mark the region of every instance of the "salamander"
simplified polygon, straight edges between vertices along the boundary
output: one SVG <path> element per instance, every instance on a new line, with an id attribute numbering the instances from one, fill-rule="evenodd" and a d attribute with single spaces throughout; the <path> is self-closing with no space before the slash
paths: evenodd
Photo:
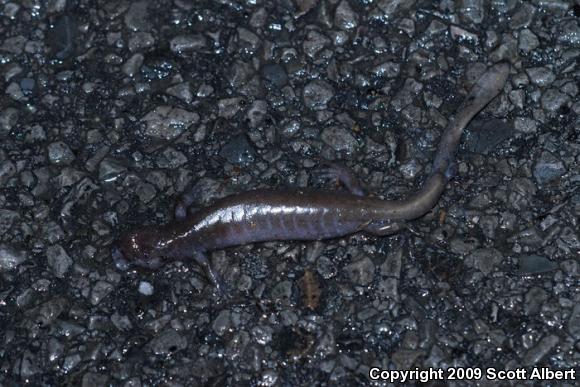
<path id="1" fill-rule="evenodd" d="M 349 188 L 351 192 L 338 192 L 308 189 L 254 190 L 226 197 L 190 215 L 186 215 L 183 204 L 176 212 L 178 220 L 162 226 L 146 226 L 123 234 L 113 250 L 113 257 L 119 266 L 125 266 L 128 261 L 154 270 L 170 260 L 193 259 L 204 268 L 210 280 L 218 287 L 220 282 L 217 275 L 209 263 L 206 254 L 211 251 L 254 242 L 281 240 L 318 240 L 341 237 L 362 231 L 377 236 L 389 235 L 405 227 L 405 222 L 423 216 L 435 206 L 450 179 L 456 174 L 457 165 L 455 156 L 463 130 L 475 115 L 500 93 L 508 78 L 510 67 L 508 63 L 498 63 L 489 68 L 477 81 L 442 134 L 430 173 L 419 191 L 405 199 L 390 201 L 364 195 L 351 177 L 339 168 L 329 168 L 328 172 L 335 175 Z"/>

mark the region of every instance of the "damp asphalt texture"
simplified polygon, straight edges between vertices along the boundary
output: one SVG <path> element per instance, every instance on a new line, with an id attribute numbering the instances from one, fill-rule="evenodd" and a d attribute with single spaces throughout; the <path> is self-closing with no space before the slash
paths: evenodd
<path id="1" fill-rule="evenodd" d="M 392 371 L 468 367 L 485 375 L 480 380 L 428 380 L 427 385 L 494 385 L 486 370 L 550 369 L 577 372 L 580 360 L 580 98 L 580 3 L 561 0 L 428 1 L 422 0 L 165 0 L 157 1 L 21 0 L 0 3 L 0 385 L 229 386 L 372 385 L 368 372 L 374 368 Z M 458 174 L 433 210 L 396 235 L 381 238 L 358 235 L 317 242 L 273 242 L 242 246 L 212 253 L 211 260 L 228 288 L 220 297 L 194 262 L 171 262 L 156 271 L 136 268 L 121 272 L 111 259 L 111 248 L 121 232 L 144 225 L 172 222 L 174 203 L 185 190 L 195 193 L 192 211 L 226 195 L 259 187 L 325 187 L 331 191 L 343 188 L 318 176 L 321 160 L 336 160 L 352 169 L 373 195 L 400 199 L 417 190 L 429 172 L 438 139 L 469 88 L 486 67 L 501 60 L 511 62 L 511 75 L 501 94 L 469 125 L 458 154 Z M 527 378 L 512 385 L 577 385 L 577 381 L 532 380 Z"/>

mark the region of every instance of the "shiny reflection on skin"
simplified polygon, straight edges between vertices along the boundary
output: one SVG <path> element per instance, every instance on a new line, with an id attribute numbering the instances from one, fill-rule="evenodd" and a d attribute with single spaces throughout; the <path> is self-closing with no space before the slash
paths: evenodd
<path id="1" fill-rule="evenodd" d="M 224 207 L 207 215 L 182 232 L 175 233 L 171 236 L 166 235 L 164 239 L 157 241 L 157 249 L 170 249 L 178 245 L 182 241 L 186 242 L 192 238 L 198 233 L 226 225 L 243 225 L 236 229 L 237 235 L 223 234 L 224 244 L 230 244 L 226 240 L 236 241 L 240 239 L 253 240 L 262 240 L 270 236 L 284 238 L 288 236 L 303 237 L 303 234 L 313 234 L 319 231 L 317 225 L 320 221 L 317 217 L 309 218 L 316 214 L 323 218 L 332 211 L 327 208 L 322 209 L 311 206 L 243 203 Z M 309 220 L 307 222 L 301 221 L 303 219 Z M 301 229 L 306 226 L 307 230 Z"/>
<path id="2" fill-rule="evenodd" d="M 231 223 L 235 223 L 253 220 L 260 216 L 283 215 L 299 216 L 304 215 L 309 215 L 318 211 L 316 208 L 309 207 L 278 205 L 266 205 L 240 204 L 234 206 L 223 208 L 211 214 L 193 226 L 193 230 L 198 231 L 218 224 Z"/>

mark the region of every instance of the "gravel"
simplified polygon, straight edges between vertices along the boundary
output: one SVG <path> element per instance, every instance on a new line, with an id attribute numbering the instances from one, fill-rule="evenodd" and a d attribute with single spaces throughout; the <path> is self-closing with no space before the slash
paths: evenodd
<path id="1" fill-rule="evenodd" d="M 0 247 L 0 272 L 9 271 L 13 270 L 23 263 L 28 259 L 28 255 L 26 251 L 22 250 L 18 250 L 13 246 L 1 244 Z"/>
<path id="2" fill-rule="evenodd" d="M 69 270 L 73 263 L 72 259 L 67 253 L 62 246 L 59 245 L 49 246 L 46 252 L 47 262 L 48 265 L 52 270 L 54 274 L 57 278 L 63 278 Z"/>
<path id="3" fill-rule="evenodd" d="M 379 385 L 368 377 L 372 367 L 393 371 L 456 368 L 509 370 L 522 369 L 578 370 L 580 359 L 580 145 L 579 126 L 580 2 L 559 0 L 525 1 L 312 0 L 194 1 L 179 0 L 104 2 L 56 0 L 52 1 L 4 1 L 0 6 L 0 230 L 0 385 L 167 386 L 202 385 Z M 344 189 L 320 178 L 318 171 L 324 159 L 352 168 L 373 197 L 400 199 L 417 190 L 428 174 L 441 133 L 479 75 L 498 60 L 511 63 L 511 75 L 501 94 L 469 125 L 458 153 L 458 172 L 434 209 L 394 236 L 376 237 L 359 234 L 330 240 L 257 243 L 213 252 L 209 259 L 224 281 L 224 294 L 218 294 L 198 265 L 190 261 L 172 261 L 155 270 L 136 268 L 120 272 L 110 254 L 117 238 L 125 230 L 173 222 L 176 200 L 185 194 L 191 213 L 229 194 L 263 187 Z M 499 384 L 485 376 L 480 381 L 431 381 L 433 385 Z M 578 380 L 550 381 L 544 383 L 573 386 Z M 530 387 L 542 382 L 528 379 L 516 382 Z"/>

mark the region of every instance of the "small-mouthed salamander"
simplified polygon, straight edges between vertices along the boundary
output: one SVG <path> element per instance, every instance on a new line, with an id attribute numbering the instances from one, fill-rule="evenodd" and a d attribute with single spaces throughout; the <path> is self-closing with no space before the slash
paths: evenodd
<path id="1" fill-rule="evenodd" d="M 339 237 L 362 231 L 374 235 L 382 236 L 394 233 L 404 227 L 404 222 L 422 216 L 434 207 L 448 182 L 456 172 L 455 154 L 463 131 L 472 118 L 499 94 L 507 80 L 510 68 L 508 63 L 498 63 L 491 67 L 479 78 L 442 135 L 430 174 L 418 192 L 403 200 L 388 201 L 373 197 L 365 197 L 349 176 L 339 169 L 334 170 L 336 176 L 349 188 L 350 192 L 331 192 L 319 190 L 288 189 L 278 190 L 254 190 L 226 197 L 187 217 L 183 208 L 176 212 L 181 219 L 163 226 L 147 226 L 123 234 L 113 250 L 113 257 L 119 266 L 126 266 L 127 261 L 149 268 L 157 268 L 170 259 L 179 260 L 192 258 L 205 269 L 208 276 L 219 289 L 219 281 L 206 256 L 207 252 L 232 246 L 262 241 L 283 240 L 318 240 Z"/>

